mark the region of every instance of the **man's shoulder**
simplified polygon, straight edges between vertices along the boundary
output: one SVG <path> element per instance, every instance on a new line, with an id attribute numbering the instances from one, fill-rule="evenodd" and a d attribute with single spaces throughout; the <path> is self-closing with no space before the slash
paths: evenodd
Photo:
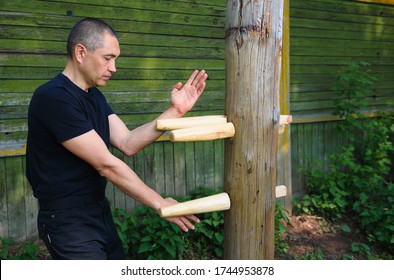
<path id="1" fill-rule="evenodd" d="M 57 89 L 55 88 L 66 90 L 67 86 L 67 84 L 61 79 L 60 74 L 43 84 L 38 87 L 35 92 L 36 93 L 40 94 L 49 92 L 53 89 Z"/>
<path id="2" fill-rule="evenodd" d="M 32 96 L 30 103 L 30 108 L 34 109 L 46 107 L 52 107 L 57 108 L 66 104 L 73 104 L 71 103 L 79 104 L 80 102 L 77 96 L 64 80 L 59 75 L 48 81 L 37 88 Z"/>
<path id="3" fill-rule="evenodd" d="M 46 100 L 46 102 L 58 102 L 56 101 L 65 102 L 75 102 L 79 103 L 82 95 L 78 93 L 77 87 L 67 80 L 64 75 L 60 73 L 52 79 L 43 84 L 36 89 L 33 95 L 32 100 L 36 99 L 37 100 Z"/>

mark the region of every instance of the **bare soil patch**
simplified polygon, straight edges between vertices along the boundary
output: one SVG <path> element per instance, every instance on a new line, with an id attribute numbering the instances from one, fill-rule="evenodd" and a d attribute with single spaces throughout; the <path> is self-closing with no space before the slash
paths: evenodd
<path id="1" fill-rule="evenodd" d="M 280 254 L 274 257 L 277 259 L 308 259 L 307 255 L 312 259 L 320 257 L 325 260 L 357 259 L 365 259 L 365 256 L 352 250 L 352 243 L 358 243 L 369 244 L 364 236 L 358 233 L 355 226 L 351 222 L 347 223 L 332 223 L 321 217 L 308 215 L 302 215 L 300 216 L 293 216 L 289 217 L 289 222 L 287 226 L 286 238 L 285 239 L 289 246 L 288 252 L 284 254 Z M 383 253 L 390 254 L 383 249 L 375 246 L 371 248 L 371 253 L 379 255 Z M 341 227 L 346 226 L 351 230 L 345 232 Z"/>

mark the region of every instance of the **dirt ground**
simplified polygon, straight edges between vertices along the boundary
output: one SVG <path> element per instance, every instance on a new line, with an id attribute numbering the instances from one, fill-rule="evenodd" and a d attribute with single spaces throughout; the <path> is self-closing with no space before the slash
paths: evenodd
<path id="1" fill-rule="evenodd" d="M 367 240 L 363 236 L 356 232 L 355 227 L 350 223 L 343 223 L 333 224 L 322 218 L 315 216 L 303 215 L 301 216 L 290 216 L 288 226 L 287 224 L 286 240 L 289 246 L 288 252 L 284 254 L 280 254 L 274 257 L 277 259 L 289 260 L 296 259 L 319 259 L 330 260 L 353 259 L 366 259 L 364 251 L 360 254 L 352 250 L 351 245 L 353 242 L 364 244 L 368 244 Z M 389 254 L 384 249 L 370 246 L 371 254 L 378 255 L 384 253 Z M 347 226 L 349 230 L 343 231 L 343 226 Z"/>

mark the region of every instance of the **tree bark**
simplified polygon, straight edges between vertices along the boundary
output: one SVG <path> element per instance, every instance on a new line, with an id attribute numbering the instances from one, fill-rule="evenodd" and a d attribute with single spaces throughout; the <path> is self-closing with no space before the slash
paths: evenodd
<path id="1" fill-rule="evenodd" d="M 235 137 L 225 140 L 225 152 L 224 189 L 229 194 L 231 201 L 231 209 L 225 213 L 225 239 L 224 258 L 229 259 L 274 259 L 274 221 L 275 203 L 276 163 L 280 111 L 279 102 L 282 38 L 283 0 L 263 1 L 227 0 L 226 29 L 226 103 L 225 110 L 229 121 L 233 122 L 235 129 Z"/>

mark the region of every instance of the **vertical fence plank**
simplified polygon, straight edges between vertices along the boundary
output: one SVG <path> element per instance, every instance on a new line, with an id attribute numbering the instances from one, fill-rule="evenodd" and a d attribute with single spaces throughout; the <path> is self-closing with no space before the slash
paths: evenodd
<path id="1" fill-rule="evenodd" d="M 6 163 L 5 165 L 6 158 L 0 158 L 0 236 L 3 237 L 7 237 L 9 232 L 9 228 L 8 209 L 7 197 L 6 176 Z"/>
<path id="2" fill-rule="evenodd" d="M 169 142 L 164 142 L 164 170 L 165 178 L 164 182 L 165 188 L 165 193 L 170 196 L 171 196 L 175 195 L 174 180 L 174 148 L 173 143 Z"/>
<path id="3" fill-rule="evenodd" d="M 153 144 L 154 146 L 154 161 L 149 164 L 155 164 L 155 172 L 154 176 L 155 180 L 152 185 L 158 193 L 162 194 L 165 193 L 165 176 L 164 155 L 164 150 L 163 146 L 164 146 L 163 142 L 158 142 Z"/>
<path id="4" fill-rule="evenodd" d="M 292 153 L 292 174 L 293 188 L 293 192 L 298 194 L 304 192 L 303 181 L 303 177 L 300 170 L 304 168 L 304 156 L 303 158 L 304 153 L 303 134 L 304 136 L 303 129 L 304 125 L 302 124 L 292 125 L 292 140 L 291 145 L 292 145 L 291 149 Z"/>
<path id="5" fill-rule="evenodd" d="M 26 177 L 26 172 L 25 174 L 26 166 L 26 157 L 21 157 L 22 161 L 22 168 L 23 180 L 25 203 L 26 214 L 25 218 L 26 222 L 26 239 L 30 239 L 37 240 L 38 238 L 37 218 L 38 210 L 38 200 L 34 197 L 32 189 Z"/>
<path id="6" fill-rule="evenodd" d="M 195 142 L 194 144 L 195 150 L 195 154 L 194 158 L 195 164 L 195 183 L 196 187 L 201 187 L 205 185 L 204 179 L 204 175 L 203 170 L 204 172 L 203 161 L 203 143 L 201 142 Z"/>
<path id="7" fill-rule="evenodd" d="M 203 144 L 203 164 L 204 170 L 203 168 L 204 180 L 204 187 L 206 187 L 213 188 L 215 184 L 214 183 L 214 175 L 215 171 L 214 164 L 215 164 L 214 159 L 214 141 L 204 141 Z"/>
<path id="8" fill-rule="evenodd" d="M 186 173 L 185 182 L 188 194 L 193 190 L 196 188 L 196 182 L 195 178 L 196 176 L 195 151 L 195 147 L 194 142 L 186 142 L 185 145 L 185 155 Z"/>
<path id="9" fill-rule="evenodd" d="M 324 164 L 323 166 L 324 170 L 329 171 L 329 167 L 330 161 L 329 159 L 332 154 L 337 151 L 336 139 L 338 134 L 337 133 L 337 122 L 326 122 L 324 125 L 325 151 L 323 159 L 322 159 Z"/>
<path id="10" fill-rule="evenodd" d="M 13 240 L 21 241 L 26 239 L 26 223 L 25 194 L 24 186 L 23 181 L 24 181 L 22 167 L 23 169 L 22 157 L 18 156 L 16 157 L 12 157 L 6 158 L 6 180 L 7 198 L 8 218 L 10 222 L 9 227 L 9 235 Z"/>
<path id="11" fill-rule="evenodd" d="M 156 162 L 155 152 L 154 148 L 154 144 L 153 144 L 144 148 L 140 153 L 142 153 L 143 157 L 144 169 L 144 179 L 143 181 L 150 187 L 154 189 L 155 189 L 156 180 L 155 179 L 156 174 L 156 170 L 158 166 Z"/>
<path id="12" fill-rule="evenodd" d="M 185 180 L 186 173 L 185 158 L 184 153 L 185 155 L 185 144 L 183 143 L 174 143 L 174 182 L 175 194 L 178 195 L 186 195 L 186 189 L 184 184 Z"/>
<path id="13" fill-rule="evenodd" d="M 223 185 L 224 163 L 224 140 L 216 140 L 218 141 L 214 141 L 214 164 L 215 162 L 214 168 L 215 170 L 213 176 L 214 183 L 213 187 L 218 191 L 222 189 L 223 189 Z"/>

